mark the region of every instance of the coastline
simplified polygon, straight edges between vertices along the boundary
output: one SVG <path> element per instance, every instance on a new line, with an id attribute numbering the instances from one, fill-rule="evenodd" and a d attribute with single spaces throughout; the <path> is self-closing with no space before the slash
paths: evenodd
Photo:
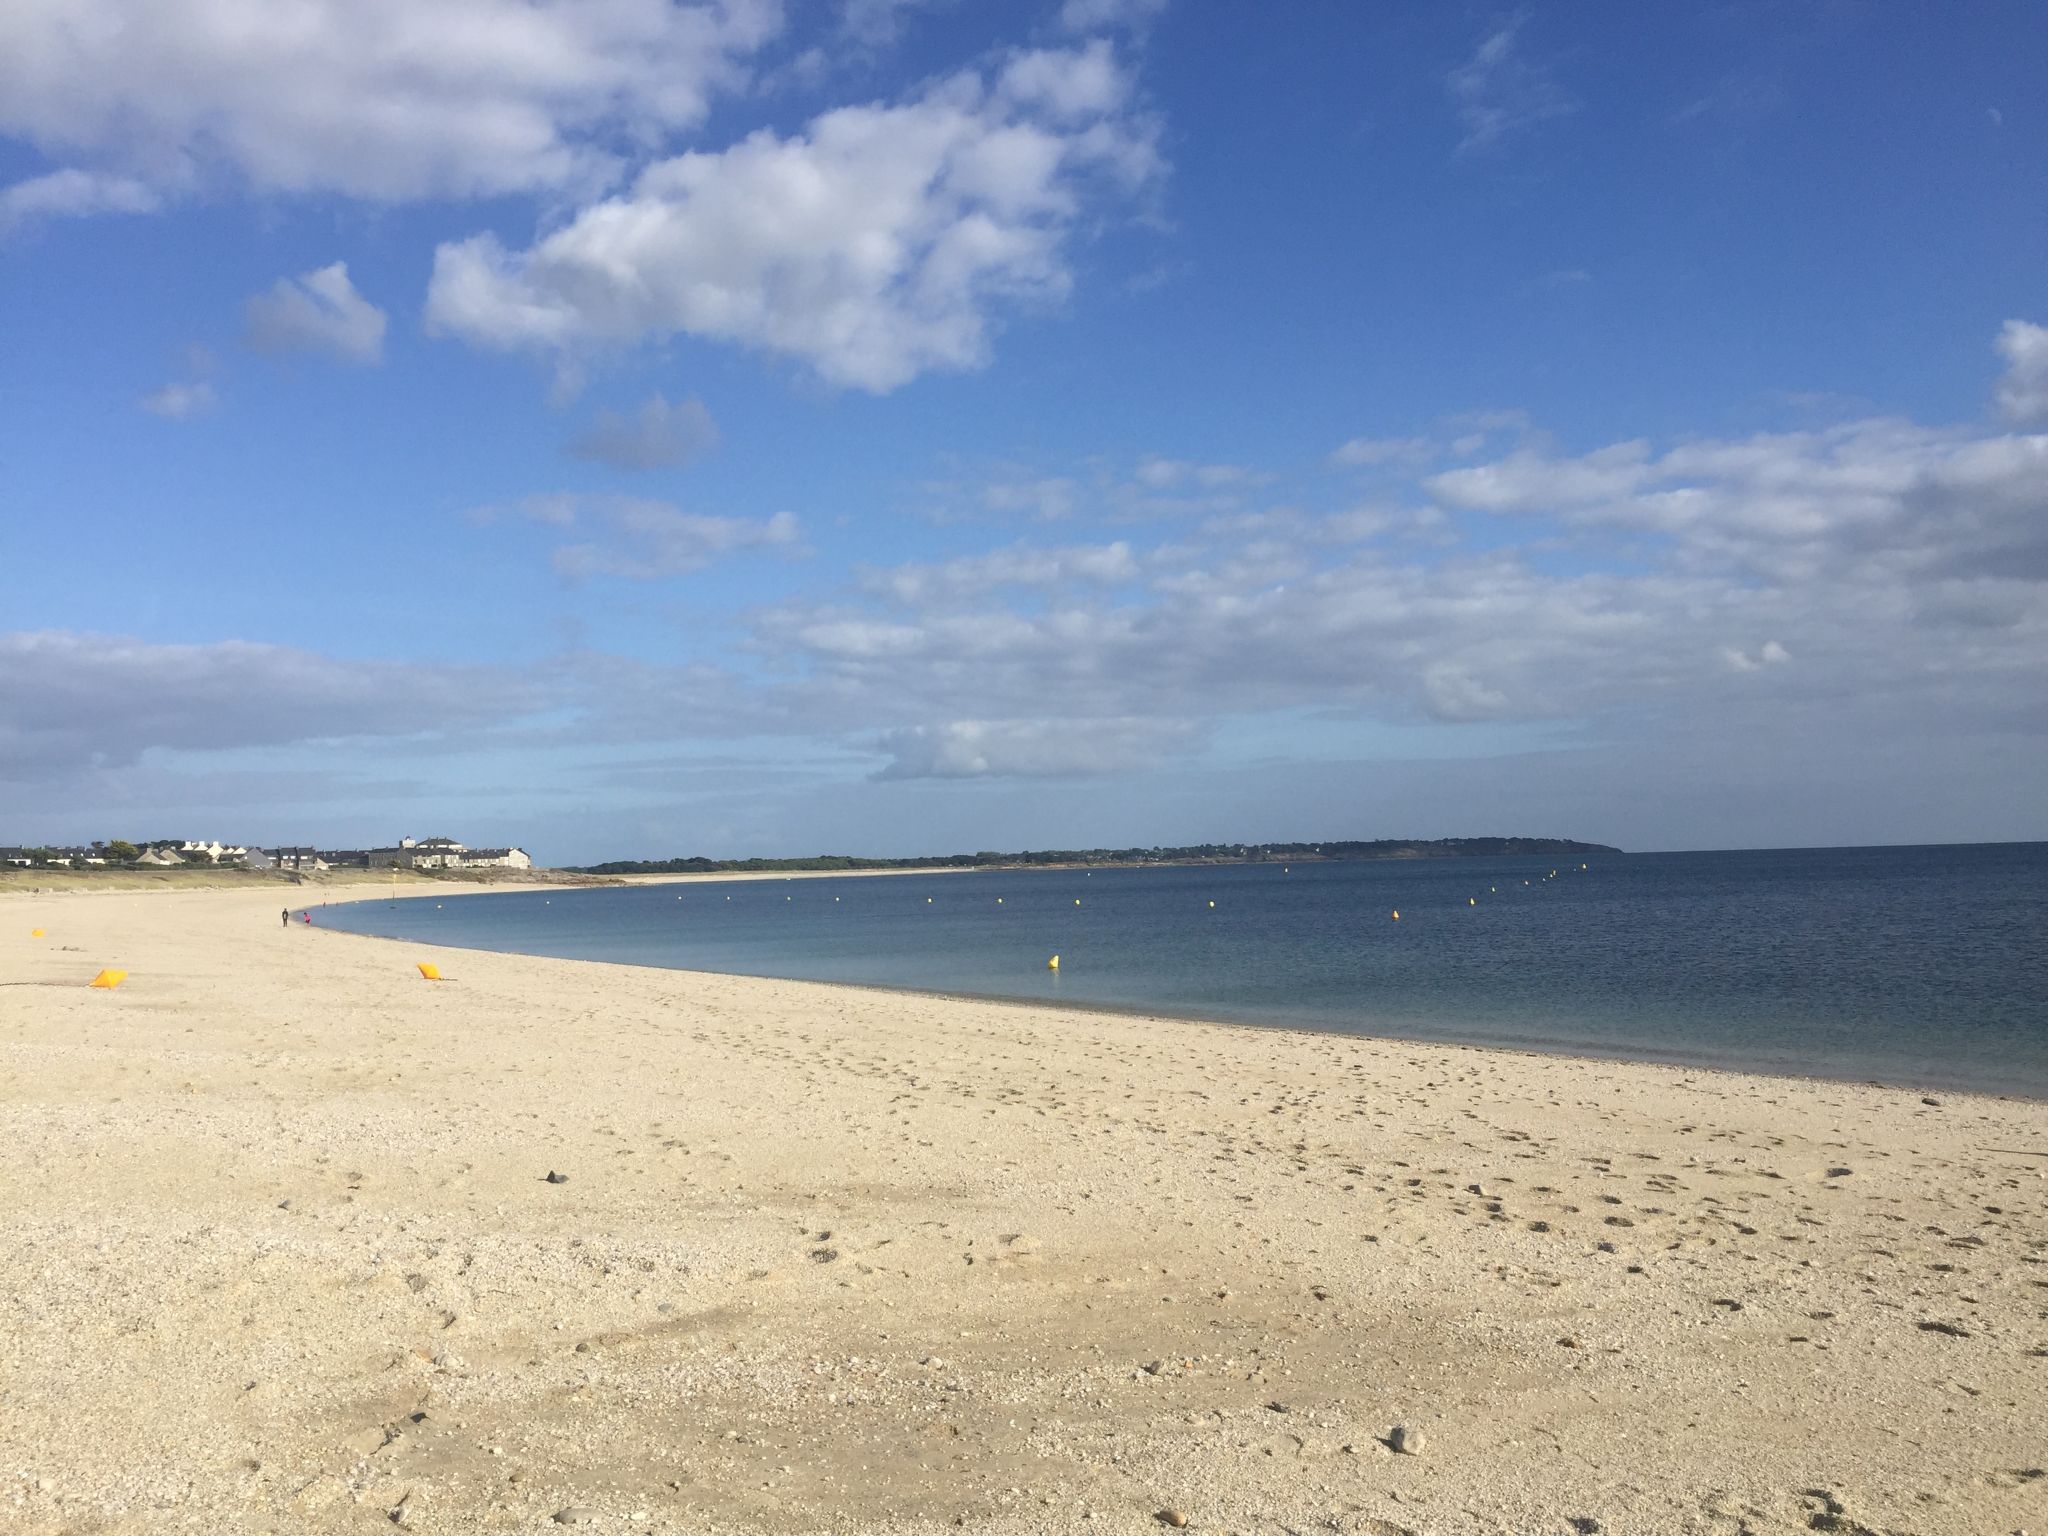
<path id="1" fill-rule="evenodd" d="M 1614 1064 L 1632 1064 L 1683 1072 L 1875 1088 L 1904 1093 L 1934 1092 L 2048 1106 L 2048 1093 L 1994 1088 L 1970 1078 L 1872 1076 L 1847 1070 L 1835 1072 L 1791 1061 L 1754 1062 L 1636 1044 L 1603 1050 L 1596 1041 L 1566 1037 L 1487 1038 L 1479 1034 L 1432 1034 L 1390 1018 L 1369 1029 L 1341 1030 L 1280 1017 L 1262 1018 L 1096 1000 L 1052 998 L 864 981 L 775 976 L 765 972 L 721 971 L 623 960 L 541 955 L 533 951 L 478 948 L 345 930 L 329 930 L 350 937 L 457 953 L 521 955 L 704 977 L 722 976 L 809 986 L 841 987 L 889 996 L 1150 1021 L 1168 1027 L 1225 1028 L 1374 1041 L 1389 1045 Z M 621 884 L 859 878 L 875 874 L 919 874 L 931 871 L 834 871 L 795 873 L 719 872 L 614 878 Z M 504 894 L 510 889 L 572 891 L 603 887 L 529 884 L 511 888 L 492 885 L 410 891 L 391 899 Z M 360 895 L 332 905 L 374 904 L 387 898 Z M 976 873 L 968 870 L 943 870 L 936 873 Z"/>
<path id="2" fill-rule="evenodd" d="M 558 1512 L 587 1509 L 600 1530 L 885 1530 L 1149 1530 L 1169 1507 L 1203 1530 L 1559 1531 L 1807 1530 L 1815 1514 L 1923 1533 L 2017 1530 L 2048 1488 L 2028 1426 L 2047 1421 L 2048 1159 L 2048 1104 L 1691 1068 L 411 945 L 336 945 L 274 923 L 273 890 L 38 898 L 0 891 L 0 1010 L 8 1065 L 0 1113 L 0 1206 L 18 1240 L 0 1258 L 15 1308 L 0 1416 L 0 1502 L 31 1529 L 153 1530 L 194 1515 L 285 1528 L 550 1529 Z M 1395 1455 L 1382 1440 L 1398 1422 L 1425 1432 L 1422 1455 Z M 131 970 L 118 992 L 83 988 L 100 964 Z M 412 955 L 442 959 L 450 984 L 421 983 Z"/>

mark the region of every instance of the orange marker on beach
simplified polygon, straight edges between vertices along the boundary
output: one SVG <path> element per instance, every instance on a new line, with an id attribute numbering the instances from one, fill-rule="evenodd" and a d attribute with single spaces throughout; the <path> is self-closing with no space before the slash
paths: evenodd
<path id="1" fill-rule="evenodd" d="M 119 986 L 129 974 L 124 970 L 102 969 L 88 985 L 92 988 L 111 990 Z"/>

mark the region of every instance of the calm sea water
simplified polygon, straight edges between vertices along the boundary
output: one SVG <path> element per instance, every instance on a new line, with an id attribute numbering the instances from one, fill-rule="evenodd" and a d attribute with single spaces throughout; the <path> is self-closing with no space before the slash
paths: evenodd
<path id="1" fill-rule="evenodd" d="M 1520 859 L 976 873 L 714 883 L 363 902 L 322 909 L 315 921 L 352 931 L 480 949 L 1120 1008 L 1241 1022 L 2048 1096 L 2048 843 L 1940 847 L 1621 855 L 1570 863 Z"/>

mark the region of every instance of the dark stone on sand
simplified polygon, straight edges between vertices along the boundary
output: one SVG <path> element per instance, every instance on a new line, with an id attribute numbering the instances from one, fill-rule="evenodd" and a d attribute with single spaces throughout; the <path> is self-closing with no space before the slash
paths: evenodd
<path id="1" fill-rule="evenodd" d="M 568 1175 L 550 1170 L 545 1177 L 545 1182 L 554 1185 L 565 1184 L 568 1180 Z"/>

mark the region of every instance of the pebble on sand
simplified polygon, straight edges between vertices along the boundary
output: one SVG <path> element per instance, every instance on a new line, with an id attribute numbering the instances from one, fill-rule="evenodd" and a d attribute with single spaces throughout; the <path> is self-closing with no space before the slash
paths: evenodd
<path id="1" fill-rule="evenodd" d="M 545 1182 L 555 1185 L 568 1183 L 568 1175 L 551 1170 L 545 1176 Z"/>
<path id="2" fill-rule="evenodd" d="M 1420 1455 L 1424 1447 L 1424 1438 L 1420 1430 L 1404 1425 L 1398 1425 L 1393 1428 L 1388 1437 L 1388 1445 L 1396 1454 Z"/>
<path id="3" fill-rule="evenodd" d="M 555 1523 L 566 1525 L 576 1525 L 594 1523 L 598 1517 L 596 1510 L 585 1507 L 569 1507 L 558 1511 L 552 1518 Z"/>
<path id="4" fill-rule="evenodd" d="M 1161 1523 L 1174 1528 L 1182 1528 L 1188 1526 L 1189 1518 L 1186 1513 L 1174 1508 L 1168 1508 L 1160 1511 L 1158 1517 Z"/>

